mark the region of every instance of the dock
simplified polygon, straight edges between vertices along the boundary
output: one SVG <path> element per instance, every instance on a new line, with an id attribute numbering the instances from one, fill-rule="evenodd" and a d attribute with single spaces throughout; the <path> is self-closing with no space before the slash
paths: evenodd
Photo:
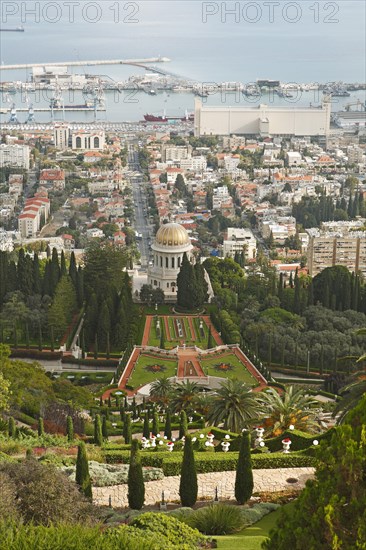
<path id="1" fill-rule="evenodd" d="M 166 57 L 151 57 L 153 58 L 131 59 L 98 60 L 84 61 L 70 61 L 56 62 L 36 63 L 32 63 L 4 65 L 0 65 L 0 71 L 3 70 L 31 69 L 35 67 L 58 67 L 87 66 L 110 65 L 136 65 L 142 67 L 151 63 L 162 63 L 171 61 Z"/>

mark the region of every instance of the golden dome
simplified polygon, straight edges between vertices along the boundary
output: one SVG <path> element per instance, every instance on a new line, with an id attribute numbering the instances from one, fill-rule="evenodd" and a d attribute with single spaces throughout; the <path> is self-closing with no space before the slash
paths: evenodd
<path id="1" fill-rule="evenodd" d="M 191 243 L 187 232 L 185 228 L 179 224 L 175 223 L 168 223 L 162 225 L 159 229 L 156 235 L 155 240 L 155 244 L 166 246 L 183 246 Z"/>

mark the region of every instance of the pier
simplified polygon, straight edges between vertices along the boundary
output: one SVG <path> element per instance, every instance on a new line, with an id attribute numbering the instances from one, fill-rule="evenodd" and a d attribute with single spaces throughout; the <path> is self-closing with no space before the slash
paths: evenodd
<path id="1" fill-rule="evenodd" d="M 145 64 L 147 65 L 151 63 L 162 63 L 171 61 L 166 57 L 151 57 L 153 58 L 133 59 L 120 60 L 122 59 L 107 60 L 75 61 L 52 62 L 40 63 L 26 63 L 22 64 L 0 65 L 0 70 L 7 70 L 30 69 L 37 67 L 56 67 L 87 66 L 110 65 L 136 65 L 145 68 Z"/>

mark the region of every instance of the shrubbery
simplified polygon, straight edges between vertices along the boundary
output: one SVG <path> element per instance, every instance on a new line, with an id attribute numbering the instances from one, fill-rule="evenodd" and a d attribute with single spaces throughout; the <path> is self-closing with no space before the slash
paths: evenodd
<path id="1" fill-rule="evenodd" d="M 208 535 L 223 535 L 232 533 L 240 530 L 244 524 L 240 508 L 238 507 L 221 503 L 217 503 L 198 509 L 188 516 L 185 521 L 191 526 L 198 529 L 201 532 Z"/>
<path id="2" fill-rule="evenodd" d="M 196 548 L 204 543 L 206 539 L 195 529 L 192 528 L 173 517 L 163 513 L 154 513 L 150 512 L 145 514 L 140 515 L 131 522 L 131 526 L 144 532 L 155 531 L 161 536 L 166 538 L 168 543 L 173 544 L 172 548 Z M 161 546 L 159 550 L 162 548 L 170 548 L 171 546 Z"/>
<path id="3" fill-rule="evenodd" d="M 113 465 L 103 464 L 93 461 L 89 461 L 89 471 L 92 483 L 93 486 L 98 487 L 110 486 L 127 483 L 129 466 L 127 465 Z M 160 480 L 164 478 L 163 470 L 159 468 L 143 468 L 143 475 L 144 481 L 149 481 Z M 75 467 L 74 466 L 63 468 L 63 471 L 73 480 L 75 480 Z"/>

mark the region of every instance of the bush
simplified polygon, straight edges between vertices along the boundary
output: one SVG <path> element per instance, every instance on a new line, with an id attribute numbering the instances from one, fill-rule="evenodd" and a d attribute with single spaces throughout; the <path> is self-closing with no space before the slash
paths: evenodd
<path id="1" fill-rule="evenodd" d="M 128 472 L 128 499 L 129 507 L 133 509 L 140 510 L 144 503 L 145 495 L 145 491 L 143 475 L 138 441 L 135 438 L 132 442 L 129 471 Z"/>
<path id="2" fill-rule="evenodd" d="M 250 437 L 248 432 L 244 432 L 241 437 L 241 441 L 236 471 L 235 488 L 235 498 L 239 504 L 243 504 L 249 500 L 252 495 L 254 485 L 250 449 Z"/>
<path id="3" fill-rule="evenodd" d="M 216 504 L 213 504 L 195 511 L 194 513 L 188 516 L 185 521 L 192 527 L 197 528 L 202 533 L 209 535 L 224 535 L 240 531 L 244 524 L 240 508 L 235 506 L 221 503 Z"/>
<path id="4" fill-rule="evenodd" d="M 300 430 L 287 430 L 279 436 L 269 439 L 265 441 L 267 448 L 272 452 L 280 451 L 283 448 L 282 441 L 285 438 L 290 438 L 292 442 L 291 449 L 293 451 L 298 451 L 306 449 L 313 446 L 314 438 L 320 442 L 323 440 L 330 441 L 331 438 L 334 432 L 334 427 L 329 430 L 321 434 L 311 434 L 299 431 Z"/>
<path id="5" fill-rule="evenodd" d="M 191 528 L 170 515 L 161 513 L 154 513 L 151 512 L 140 515 L 132 521 L 130 525 L 142 531 L 154 531 L 167 538 L 169 542 L 176 546 L 174 548 L 196 548 L 199 546 L 203 546 L 205 539 L 196 529 Z M 161 546 L 162 549 L 167 547 Z"/>
<path id="6" fill-rule="evenodd" d="M 128 479 L 129 465 L 117 465 L 117 466 L 105 464 L 93 461 L 89 461 L 89 471 L 91 480 L 93 486 L 97 487 L 114 486 L 112 485 L 126 484 Z M 144 481 L 149 481 L 160 480 L 164 478 L 163 470 L 159 468 L 143 468 L 143 477 Z M 75 466 L 69 466 L 62 469 L 69 476 L 71 480 L 75 480 Z"/>
<path id="7" fill-rule="evenodd" d="M 14 483 L 16 490 L 15 504 L 19 514 L 26 523 L 31 521 L 35 524 L 51 525 L 52 523 L 92 519 L 94 512 L 91 506 L 79 492 L 76 485 L 67 479 L 65 475 L 52 466 L 41 464 L 33 459 L 28 459 L 21 463 L 0 463 L 0 473 L 6 476 Z"/>
<path id="8" fill-rule="evenodd" d="M 195 460 L 191 437 L 188 434 L 185 438 L 185 442 L 181 470 L 179 493 L 182 506 L 188 507 L 192 506 L 196 503 L 198 492 L 197 474 L 195 464 Z"/>
<path id="9" fill-rule="evenodd" d="M 280 506 L 279 504 L 269 503 L 256 503 L 252 508 L 246 508 L 242 509 L 241 514 L 243 522 L 243 527 L 248 527 L 261 519 L 266 515 L 271 512 L 279 508 Z"/>

